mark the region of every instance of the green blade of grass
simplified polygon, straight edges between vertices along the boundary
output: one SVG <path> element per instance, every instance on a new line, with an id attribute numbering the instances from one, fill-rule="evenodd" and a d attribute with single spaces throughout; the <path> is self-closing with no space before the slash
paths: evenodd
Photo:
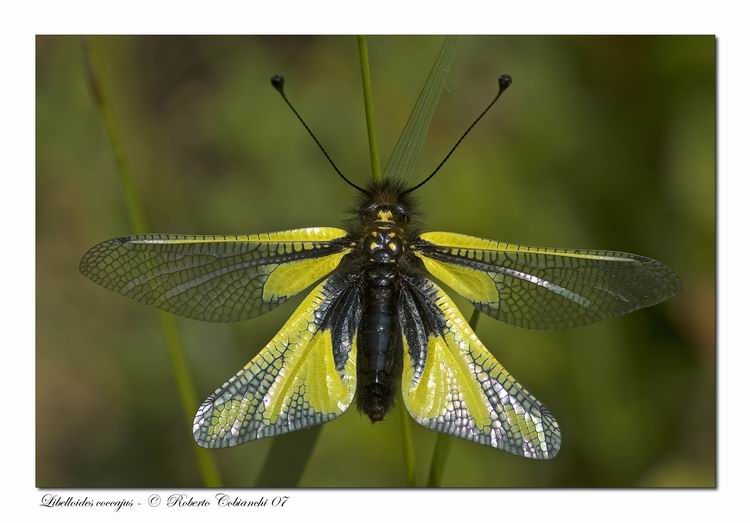
<path id="1" fill-rule="evenodd" d="M 416 487 L 416 469 L 414 448 L 411 427 L 411 420 L 403 400 L 397 402 L 400 416 L 402 439 L 406 478 L 408 487 Z"/>
<path id="2" fill-rule="evenodd" d="M 373 100 L 367 43 L 365 36 L 357 36 L 357 41 L 359 53 L 361 75 L 363 91 L 368 138 L 371 166 L 371 174 L 373 181 L 378 182 L 382 181 L 382 174 L 380 164 L 380 159 L 378 147 L 375 120 L 374 102 Z"/>
<path id="3" fill-rule="evenodd" d="M 111 98 L 102 73 L 96 43 L 91 39 L 83 39 L 86 68 L 91 94 L 104 125 L 109 140 L 132 228 L 134 233 L 148 233 L 147 221 L 129 167 L 125 146 L 120 132 Z M 175 378 L 182 409 L 187 423 L 185 434 L 191 434 L 195 409 L 198 404 L 197 397 L 187 361 L 174 317 L 166 312 L 159 311 L 161 329 Z M 190 444 L 194 449 L 196 459 L 203 485 L 207 487 L 219 487 L 221 483 L 219 469 L 210 452 L 195 445 L 191 438 Z"/>
<path id="4" fill-rule="evenodd" d="M 426 487 L 432 488 L 435 487 L 439 487 L 444 472 L 451 441 L 451 436 L 438 432 L 430 465 Z"/>
<path id="5" fill-rule="evenodd" d="M 269 488 L 289 488 L 298 486 L 317 442 L 322 428 L 321 424 L 304 430 L 296 431 L 274 438 L 261 471 L 256 482 L 256 487 Z"/>
<path id="6" fill-rule="evenodd" d="M 442 433 L 438 433 L 429 470 L 426 487 L 439 487 L 442 479 L 447 461 L 452 437 Z M 476 332 L 478 323 L 480 316 L 480 311 L 474 308 L 469 324 L 473 331 Z"/>
<path id="7" fill-rule="evenodd" d="M 386 178 L 407 180 L 412 176 L 422 149 L 425 142 L 430 124 L 445 84 L 454 52 L 456 41 L 455 35 L 446 37 L 424 84 L 417 100 L 389 159 L 385 169 Z"/>

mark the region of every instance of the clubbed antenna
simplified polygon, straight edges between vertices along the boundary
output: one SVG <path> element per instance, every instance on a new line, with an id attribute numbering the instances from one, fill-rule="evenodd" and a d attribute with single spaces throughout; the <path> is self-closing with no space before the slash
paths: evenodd
<path id="1" fill-rule="evenodd" d="M 347 184 L 369 196 L 368 192 L 355 184 L 345 177 L 335 164 L 320 142 L 300 115 L 285 95 L 284 88 L 284 76 L 277 74 L 271 78 L 271 83 L 304 127 L 323 153 L 336 172 Z"/>
<path id="2" fill-rule="evenodd" d="M 506 74 L 500 74 L 498 81 L 499 87 L 498 92 L 491 102 L 489 104 L 462 135 L 445 157 L 428 177 L 418 184 L 402 192 L 401 195 L 404 195 L 417 189 L 426 183 L 437 173 L 450 157 L 464 139 L 474 127 L 484 116 L 497 101 L 501 95 L 505 92 L 512 82 L 511 76 Z"/>

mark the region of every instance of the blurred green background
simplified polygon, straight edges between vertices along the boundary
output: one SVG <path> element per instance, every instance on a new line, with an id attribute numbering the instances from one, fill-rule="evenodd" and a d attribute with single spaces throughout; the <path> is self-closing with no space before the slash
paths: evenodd
<path id="1" fill-rule="evenodd" d="M 564 435 L 561 453 L 553 461 L 535 462 L 459 440 L 452 441 L 443 486 L 597 487 L 716 486 L 715 237 L 716 40 L 710 37 L 462 37 L 416 173 L 420 178 L 430 171 L 494 94 L 498 72 L 512 73 L 514 84 L 433 181 L 418 192 L 426 230 L 450 230 L 521 244 L 630 251 L 665 261 L 683 278 L 685 292 L 664 304 L 583 328 L 548 332 L 522 330 L 482 317 L 477 333 L 502 364 L 555 414 Z M 356 41 L 351 37 L 108 37 L 95 39 L 137 187 L 154 233 L 249 233 L 340 223 L 354 199 L 353 190 L 340 181 L 269 84 L 271 74 L 285 73 L 288 93 L 344 173 L 363 184 L 370 172 Z M 132 233 L 107 136 L 88 89 L 80 38 L 40 36 L 37 41 L 37 271 L 36 466 L 38 487 L 200 487 L 190 426 L 184 419 L 156 311 L 96 286 L 78 273 L 78 260 L 95 242 Z M 352 410 L 324 427 L 299 484 L 309 487 L 403 487 L 406 481 L 398 412 L 376 426 Z M 384 165 L 441 44 L 439 37 L 371 37 L 369 45 L 381 154 Z M 177 319 L 200 401 L 244 365 L 275 333 L 300 300 L 295 300 L 260 318 L 236 324 L 212 324 Z M 272 441 L 264 440 L 214 452 L 225 486 L 255 486 Z M 425 484 L 435 434 L 413 423 L 418 485 Z"/>

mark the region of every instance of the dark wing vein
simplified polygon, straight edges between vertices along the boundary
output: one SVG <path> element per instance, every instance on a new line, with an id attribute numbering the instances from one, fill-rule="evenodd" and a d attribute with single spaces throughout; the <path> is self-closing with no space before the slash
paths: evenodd
<path id="1" fill-rule="evenodd" d="M 307 296 L 278 333 L 247 365 L 220 387 L 203 402 L 196 414 L 193 426 L 194 437 L 200 446 L 213 448 L 235 446 L 250 440 L 274 436 L 320 424 L 340 416 L 348 407 L 352 401 L 356 387 L 356 324 L 361 312 L 361 301 L 358 290 L 343 274 L 335 273 L 322 282 Z"/>
<path id="2" fill-rule="evenodd" d="M 219 322 L 243 320 L 265 313 L 318 280 L 333 269 L 347 251 L 345 243 L 339 240 L 346 233 L 337 229 L 311 228 L 266 235 L 230 236 L 198 236 L 151 234 L 122 237 L 100 243 L 87 252 L 80 264 L 80 272 L 98 284 L 140 302 L 193 319 Z"/>
<path id="3" fill-rule="evenodd" d="M 446 293 L 435 283 L 423 277 L 406 279 L 399 304 L 399 313 L 403 336 L 405 360 L 402 384 L 404 401 L 410 415 L 419 423 L 431 429 L 529 458 L 546 459 L 554 457 L 559 451 L 561 440 L 558 424 L 547 408 L 510 375 L 483 345 Z"/>
<path id="4" fill-rule="evenodd" d="M 426 241 L 415 245 L 415 249 L 430 273 L 470 300 L 475 306 L 488 315 L 515 326 L 539 329 L 551 329 L 582 325 L 623 314 L 664 301 L 680 292 L 682 283 L 670 268 L 656 260 L 632 254 L 612 251 L 551 249 L 517 246 L 445 233 L 438 233 L 443 237 L 458 237 L 462 240 L 448 245 L 434 244 Z M 467 244 L 476 244 L 484 248 L 463 247 Z"/>

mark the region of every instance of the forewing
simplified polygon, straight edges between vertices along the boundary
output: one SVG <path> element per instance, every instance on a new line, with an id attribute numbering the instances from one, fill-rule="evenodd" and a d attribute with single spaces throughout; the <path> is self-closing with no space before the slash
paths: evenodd
<path id="1" fill-rule="evenodd" d="M 545 406 L 511 377 L 483 345 L 447 294 L 428 278 L 415 278 L 403 288 L 399 304 L 399 311 L 404 343 L 404 367 L 402 383 L 402 393 L 407 410 L 418 423 L 428 428 L 529 458 L 546 459 L 554 457 L 559 451 L 561 440 L 558 424 Z"/>
<path id="2" fill-rule="evenodd" d="M 133 299 L 185 317 L 207 321 L 222 322 L 243 320 L 263 314 L 308 287 L 333 270 L 349 251 L 345 240 L 346 232 L 340 229 L 316 227 L 255 235 L 198 236 L 161 234 L 136 235 L 109 240 L 97 245 L 87 252 L 80 264 L 80 272 L 96 283 Z"/>
<path id="3" fill-rule="evenodd" d="M 356 385 L 356 328 L 362 313 L 361 295 L 357 286 L 341 274 L 334 274 L 315 288 L 306 298 L 274 338 L 239 372 L 204 401 L 198 410 L 193 425 L 194 437 L 199 445 L 205 447 L 226 447 L 323 423 L 339 416 L 348 408 L 354 396 Z"/>
<path id="4" fill-rule="evenodd" d="M 681 291 L 681 282 L 671 269 L 658 261 L 633 254 L 611 251 L 540 248 L 508 244 L 454 233 L 433 232 L 422 234 L 412 247 L 430 273 L 468 299 L 480 310 L 488 315 L 515 326 L 538 329 L 551 329 L 583 325 L 623 314 L 664 301 Z"/>

